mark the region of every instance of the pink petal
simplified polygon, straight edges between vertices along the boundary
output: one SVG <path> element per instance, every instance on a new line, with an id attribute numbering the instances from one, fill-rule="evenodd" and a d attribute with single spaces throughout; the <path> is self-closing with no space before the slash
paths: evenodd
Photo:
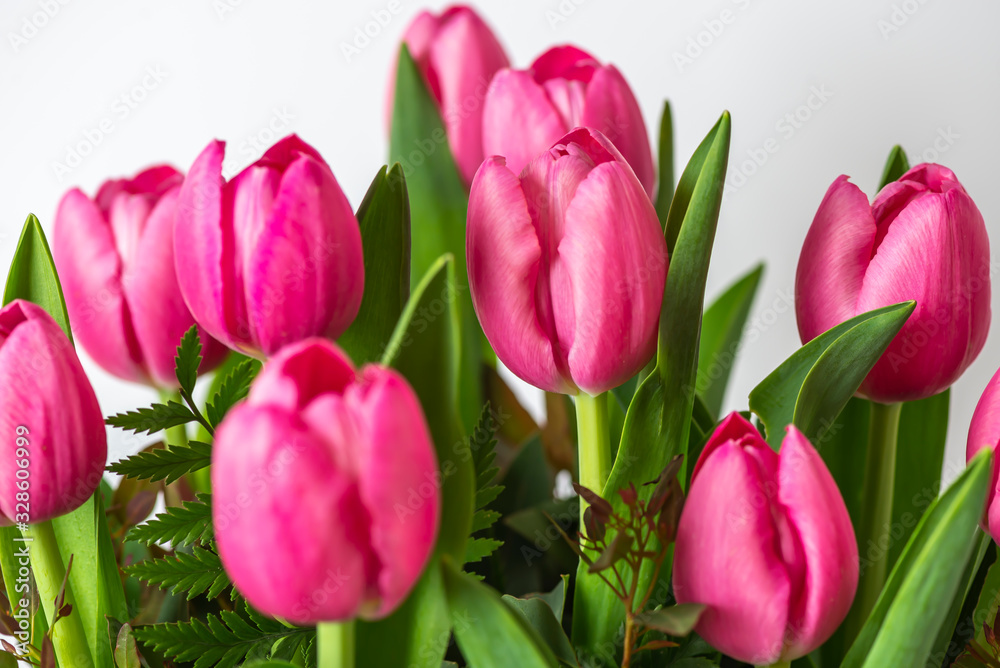
<path id="1" fill-rule="evenodd" d="M 875 222 L 866 196 L 857 186 L 848 182 L 848 177 L 841 175 L 829 188 L 806 236 L 800 256 L 796 277 L 795 302 L 798 326 L 801 339 L 804 343 L 842 322 L 858 314 L 857 302 L 872 251 L 876 230 Z"/>
<path id="2" fill-rule="evenodd" d="M 1000 370 L 998 370 L 991 379 L 978 402 L 971 420 L 967 444 L 967 460 L 971 461 L 980 449 L 990 448 L 995 451 L 1000 443 Z M 985 523 L 985 527 L 995 540 L 1000 536 L 1000 506 L 997 502 L 1000 480 L 1000 458 L 994 458 L 992 479 Z"/>
<path id="3" fill-rule="evenodd" d="M 534 77 L 539 83 L 555 79 L 567 79 L 585 83 L 589 82 L 594 73 L 600 66 L 599 62 L 590 54 L 583 50 L 571 45 L 564 45 L 551 48 L 542 54 L 532 63 L 530 70 Z"/>
<path id="4" fill-rule="evenodd" d="M 263 366 L 254 382 L 249 394 L 249 402 L 255 405 L 269 405 L 283 408 L 289 411 L 301 410 L 322 394 L 332 392 L 340 394 L 355 380 L 355 372 L 352 364 L 346 353 L 332 342 L 325 339 L 314 338 L 303 340 L 286 346 Z"/>
<path id="5" fill-rule="evenodd" d="M 539 264 L 542 252 L 519 180 L 505 165 L 502 158 L 492 158 L 483 163 L 472 184 L 467 221 L 467 261 L 472 300 L 483 330 L 499 357 L 514 374 L 537 387 L 555 392 L 575 393 L 575 389 L 560 376 L 554 360 L 552 345 L 540 326 L 535 307 L 536 284 L 539 279 Z"/>
<path id="6" fill-rule="evenodd" d="M 567 132 L 567 127 L 541 87 L 528 73 L 507 69 L 498 71 L 490 85 L 483 107 L 483 147 L 485 156 L 504 156 L 509 169 L 517 175 L 534 158 Z"/>
<path id="7" fill-rule="evenodd" d="M 762 442 L 764 447 L 768 447 L 754 426 L 738 412 L 733 411 L 723 419 L 709 438 L 704 447 L 692 472 L 692 481 L 698 476 L 702 467 L 715 450 L 731 441 L 743 445 L 754 440 Z"/>

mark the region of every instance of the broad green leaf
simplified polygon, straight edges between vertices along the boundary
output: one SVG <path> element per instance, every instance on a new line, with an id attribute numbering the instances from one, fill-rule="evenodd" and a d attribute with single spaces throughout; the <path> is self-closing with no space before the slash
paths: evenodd
<path id="1" fill-rule="evenodd" d="M 967 563 L 976 545 L 973 539 L 984 507 L 992 470 L 992 451 L 984 450 L 971 461 L 968 467 L 940 498 L 933 503 L 922 519 L 893 569 L 873 610 L 842 664 L 842 668 L 883 668 L 887 666 L 914 666 L 923 665 L 949 612 L 949 605 L 962 583 L 963 569 L 955 565 Z"/>
<path id="2" fill-rule="evenodd" d="M 612 500 L 621 510 L 621 500 L 615 492 L 633 482 L 639 484 L 655 479 L 674 454 L 686 454 L 694 404 L 700 330 L 706 278 L 721 204 L 730 140 L 730 117 L 726 111 L 698 148 L 682 174 L 667 217 L 665 235 L 671 254 L 662 307 L 656 368 L 640 384 L 629 406 L 617 456 L 602 496 Z M 587 573 L 585 564 L 578 571 L 573 619 L 573 642 L 582 655 L 602 656 L 604 647 L 615 646 L 615 635 L 624 619 L 623 605 L 600 578 Z M 645 590 L 652 577 L 652 568 L 644 568 L 640 575 L 639 590 Z M 670 564 L 665 564 L 664 573 L 670 573 Z"/>
<path id="3" fill-rule="evenodd" d="M 115 663 L 118 668 L 140 668 L 140 661 L 137 650 L 136 642 L 129 624 L 123 624 L 119 633 L 114 653 Z"/>
<path id="4" fill-rule="evenodd" d="M 974 611 L 976 602 L 975 595 L 979 593 L 971 591 L 993 538 L 981 531 L 976 531 L 975 546 L 960 578 L 958 591 L 953 598 L 947 615 L 932 646 L 931 660 L 938 664 L 950 653 L 954 657 L 970 638 L 969 631 L 974 631 L 974 627 L 970 629 L 968 618 L 959 628 L 959 621 Z"/>
<path id="5" fill-rule="evenodd" d="M 357 212 L 363 243 L 365 280 L 363 297 L 357 317 L 338 341 L 357 366 L 379 360 L 401 314 L 410 293 L 410 211 L 406 183 L 401 165 L 397 163 L 390 169 L 383 167 L 372 182 Z"/>
<path id="6" fill-rule="evenodd" d="M 884 168 L 882 176 L 880 180 L 879 191 L 889 183 L 896 180 L 906 172 L 910 167 L 907 157 L 901 146 L 895 145 L 891 150 Z"/>
<path id="7" fill-rule="evenodd" d="M 699 352 L 696 390 L 711 414 L 718 415 L 721 410 L 727 385 L 739 348 L 745 326 L 764 268 L 763 263 L 758 265 L 734 283 L 706 309 L 703 317 Z"/>
<path id="8" fill-rule="evenodd" d="M 477 668 L 554 668 L 560 664 L 554 653 L 523 616 L 504 603 L 497 592 L 456 568 L 446 559 L 442 564 L 443 579 L 456 640 L 468 664 Z"/>
<path id="9" fill-rule="evenodd" d="M 459 358 L 458 351 L 459 342 L 454 259 L 450 256 L 443 256 L 434 264 L 416 287 L 400 319 L 382 359 L 382 363 L 397 369 L 407 378 L 421 401 L 436 448 L 441 476 L 442 514 L 437 550 L 450 555 L 457 563 L 463 561 L 474 509 L 475 483 L 474 463 L 456 411 L 456 401 Z"/>
<path id="10" fill-rule="evenodd" d="M 398 162 L 405 177 L 409 198 L 411 222 L 411 282 L 415 283 L 425 276 L 443 254 L 450 253 L 454 258 L 456 279 L 455 290 L 460 321 L 461 364 L 459 368 L 459 417 L 464 428 L 469 431 L 475 423 L 483 402 L 480 376 L 483 336 L 473 309 L 468 286 L 465 249 L 465 233 L 468 196 L 452 156 L 441 116 L 415 62 L 404 44 L 399 53 L 390 138 L 390 162 Z"/>
<path id="11" fill-rule="evenodd" d="M 795 423 L 810 440 L 822 438 L 824 429 L 828 428 L 914 308 L 914 302 L 905 302 L 869 311 L 850 319 L 821 334 L 800 348 L 752 390 L 749 396 L 749 406 L 765 426 L 768 442 L 775 448 L 779 447 L 786 425 Z"/>
<path id="12" fill-rule="evenodd" d="M 658 184 L 655 205 L 656 211 L 661 224 L 665 225 L 674 192 L 674 157 L 672 111 L 669 100 L 665 100 L 661 117 L 658 147 Z"/>
<path id="13" fill-rule="evenodd" d="M 974 626 L 974 638 L 981 643 L 985 643 L 985 636 L 983 626 L 984 622 L 992 625 L 1000 605 L 1000 553 L 996 560 L 991 564 L 981 587 L 971 620 Z"/>
<path id="14" fill-rule="evenodd" d="M 62 291 L 48 244 L 38 219 L 33 214 L 29 214 L 22 231 L 6 281 L 3 298 L 4 306 L 17 298 L 37 304 L 48 312 L 72 341 L 73 337 Z"/>
<path id="15" fill-rule="evenodd" d="M 552 608 L 547 602 L 540 598 L 518 598 L 508 595 L 503 595 L 501 600 L 522 616 L 529 626 L 534 629 L 541 639 L 553 652 L 561 663 L 570 666 L 579 666 L 578 662 L 571 644 Z"/>

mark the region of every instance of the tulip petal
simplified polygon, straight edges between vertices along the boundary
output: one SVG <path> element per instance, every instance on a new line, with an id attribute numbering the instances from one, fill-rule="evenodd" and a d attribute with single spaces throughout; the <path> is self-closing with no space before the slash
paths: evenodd
<path id="1" fill-rule="evenodd" d="M 283 408 L 289 411 L 301 410 L 322 394 L 331 392 L 342 394 L 349 384 L 355 381 L 355 371 L 349 358 L 337 345 L 325 339 L 310 338 L 286 346 L 263 366 L 250 389 L 249 398 L 256 405 L 269 405 Z"/>
<path id="2" fill-rule="evenodd" d="M 483 147 L 485 156 L 503 156 L 510 171 L 517 175 L 536 156 L 547 149 L 569 130 L 539 84 L 526 72 L 504 69 L 496 73 L 488 89 L 483 108 Z"/>
<path id="3" fill-rule="evenodd" d="M 991 379 L 978 402 L 971 420 L 967 444 L 967 461 L 971 461 L 980 449 L 989 448 L 995 451 L 1000 443 L 1000 370 L 998 370 Z M 1000 505 L 997 501 L 1000 484 L 1000 458 L 994 457 L 993 470 L 986 516 L 984 520 L 984 527 L 996 541 L 1000 535 Z"/>
<path id="4" fill-rule="evenodd" d="M 541 250 L 521 184 L 502 159 L 494 157 L 486 160 L 477 173 L 471 188 L 467 226 L 467 265 L 473 305 L 484 332 L 498 356 L 514 374 L 534 386 L 554 392 L 575 393 L 575 389 L 561 377 L 555 363 L 552 345 L 541 327 L 536 313 L 535 298 Z"/>
<path id="5" fill-rule="evenodd" d="M 699 603 L 707 605 L 696 627 L 697 632 L 714 647 L 735 658 L 757 665 L 767 665 L 776 661 L 782 652 L 791 596 L 790 582 L 780 555 L 776 549 L 779 539 L 771 512 L 770 495 L 757 460 L 732 442 L 721 445 L 703 464 L 699 478 L 692 483 L 678 528 L 675 547 L 673 585 L 678 603 Z"/>
<path id="6" fill-rule="evenodd" d="M 857 303 L 871 255 L 876 231 L 876 226 L 866 195 L 855 185 L 849 182 L 847 176 L 841 175 L 828 189 L 804 241 L 797 270 L 795 303 L 800 337 L 804 343 L 857 314 Z"/>
<path id="7" fill-rule="evenodd" d="M 785 650 L 781 659 L 788 661 L 805 655 L 825 642 L 842 622 L 851 606 L 857 586 L 859 566 L 857 542 L 844 501 L 831 475 L 817 452 L 802 433 L 793 426 L 789 426 L 781 447 L 778 474 L 778 498 L 790 527 L 797 535 L 805 561 L 803 585 L 793 598 Z"/>
<path id="8" fill-rule="evenodd" d="M 589 53 L 573 45 L 563 45 L 550 48 L 533 62 L 530 69 L 536 81 L 542 82 L 554 79 L 566 79 L 584 82 L 589 82 L 594 73 L 600 66 L 599 62 Z"/>
<path id="9" fill-rule="evenodd" d="M 760 435 L 752 424 L 738 412 L 734 411 L 724 418 L 711 434 L 702 451 L 692 472 L 691 478 L 692 482 L 698 475 L 704 464 L 718 448 L 730 442 L 740 443 L 748 440 L 748 436 L 760 440 Z"/>

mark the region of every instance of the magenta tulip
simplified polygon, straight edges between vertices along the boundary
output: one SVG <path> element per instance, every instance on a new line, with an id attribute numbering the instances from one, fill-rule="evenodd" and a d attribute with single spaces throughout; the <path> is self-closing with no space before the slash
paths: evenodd
<path id="1" fill-rule="evenodd" d="M 967 445 L 967 458 L 970 462 L 978 451 L 988 447 L 995 451 L 1000 443 L 1000 369 L 989 382 L 976 407 L 971 421 Z M 992 482 L 983 523 L 983 527 L 996 541 L 1000 540 L 1000 503 L 997 499 L 1000 488 L 1000 459 L 994 457 Z"/>
<path id="2" fill-rule="evenodd" d="M 173 236 L 178 194 L 184 175 L 166 165 L 146 169 L 133 178 L 106 181 L 92 200 L 78 189 L 70 190 L 62 199 L 54 222 L 53 253 L 62 284 L 74 334 L 88 354 L 109 373 L 126 380 L 164 388 L 176 388 L 175 353 L 182 336 L 195 322 L 181 295 L 174 264 Z M 228 353 L 225 347 L 202 332 L 203 359 L 202 372 L 214 368 Z"/>
<path id="3" fill-rule="evenodd" d="M 0 525 L 42 522 L 73 511 L 92 496 L 101 481 L 107 455 L 106 435 L 103 418 L 95 395 L 69 339 L 48 313 L 33 303 L 15 300 L 0 310 L 0 428 L 9 440 L 9 451 L 0 461 Z"/>
<path id="4" fill-rule="evenodd" d="M 915 299 L 917 307 L 859 389 L 859 395 L 884 404 L 926 398 L 947 389 L 975 359 L 985 343 L 990 321 L 990 274 L 989 243 L 982 215 L 953 173 L 940 165 L 920 164 L 881 190 L 871 205 L 863 192 L 841 175 L 829 188 L 803 244 L 796 279 L 796 314 L 803 343 L 851 317 L 879 307 Z"/>
<path id="5" fill-rule="evenodd" d="M 440 495 L 436 455 L 418 399 L 406 381 L 394 370 L 371 364 L 357 371 L 339 347 L 324 339 L 311 339 L 289 346 L 267 362 L 252 387 L 248 400 L 230 411 L 216 432 L 212 471 L 214 524 L 220 555 L 237 588 L 261 611 L 299 623 L 382 618 L 398 607 L 418 580 L 434 547 L 439 523 Z"/>
<path id="6" fill-rule="evenodd" d="M 587 52 L 572 46 L 559 46 L 546 51 L 525 71 L 503 69 L 495 75 L 485 99 L 483 115 L 483 148 L 486 156 L 497 155 L 505 157 L 509 168 L 517 174 L 537 155 L 573 128 L 585 126 L 599 131 L 612 141 L 632 168 L 647 194 L 652 195 L 655 185 L 655 170 L 647 132 L 637 101 L 624 78 L 613 65 L 603 65 Z"/>
<path id="7" fill-rule="evenodd" d="M 221 174 L 225 143 L 215 140 L 198 156 L 180 191 L 177 227 L 174 239 L 177 271 L 183 297 L 198 323 L 230 348 L 256 356 L 269 355 L 283 346 L 313 336 L 336 338 L 352 323 L 360 305 L 364 280 L 360 228 L 348 201 L 329 167 L 314 149 L 292 134 L 276 143 L 261 158 L 225 183 Z"/>
<path id="8" fill-rule="evenodd" d="M 498 70 L 510 66 L 503 48 L 487 24 L 471 7 L 450 6 L 438 16 L 423 10 L 408 26 L 403 38 L 442 114 L 450 147 L 460 173 L 466 184 L 470 183 L 483 160 L 483 103 L 491 79 Z M 390 90 L 390 111 L 394 90 Z"/>
<path id="9" fill-rule="evenodd" d="M 843 500 L 833 479 L 816 450 L 794 426 L 789 426 L 779 453 L 775 453 L 746 419 L 734 412 L 721 423 L 707 443 L 695 467 L 687 500 L 678 526 L 674 561 L 673 584 L 677 601 L 701 603 L 707 605 L 695 630 L 714 647 L 734 658 L 759 666 L 802 657 L 823 644 L 846 617 L 858 584 L 859 560 L 855 535 Z"/>
<path id="10" fill-rule="evenodd" d="M 471 189 L 467 226 L 467 262 L 473 304 L 483 329 L 501 361 L 516 375 L 537 387 L 554 392 L 599 394 L 630 379 L 654 355 L 667 263 L 667 249 L 653 205 L 627 163 L 606 137 L 592 130 L 578 128 L 530 162 L 518 176 L 498 157 L 487 159 L 477 173 Z"/>

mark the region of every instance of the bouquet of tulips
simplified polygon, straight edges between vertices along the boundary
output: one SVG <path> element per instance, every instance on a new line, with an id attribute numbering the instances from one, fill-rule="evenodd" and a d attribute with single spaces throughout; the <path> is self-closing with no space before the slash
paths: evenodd
<path id="1" fill-rule="evenodd" d="M 184 173 L 164 164 L 105 184 L 94 194 L 67 192 L 47 235 L 29 215 L 7 278 L 0 315 L 0 474 L 1 668 L 23 662 L 48 668 L 231 667 L 487 668 L 780 666 L 865 668 L 1000 665 L 1000 511 L 993 451 L 1000 439 L 1000 373 L 986 389 L 969 428 L 967 468 L 943 471 L 950 385 L 977 359 L 989 329 L 991 266 L 984 218 L 952 170 L 937 164 L 910 165 L 902 148 L 892 149 L 873 199 L 845 176 L 836 177 L 807 226 L 795 281 L 795 309 L 802 345 L 751 391 L 742 411 L 722 414 L 727 381 L 745 338 L 761 334 L 747 323 L 763 268 L 755 266 L 706 306 L 705 287 L 729 160 L 730 116 L 723 112 L 675 180 L 670 107 L 665 104 L 655 152 L 635 98 L 621 72 L 575 46 L 552 47 L 524 70 L 512 69 L 499 41 L 475 11 L 456 7 L 418 16 L 405 34 L 393 75 L 389 158 L 354 211 L 321 153 L 296 135 L 285 137 L 233 178 L 224 178 L 225 143 L 211 141 Z M 118 378 L 157 388 L 160 402 L 105 417 L 75 347 Z M 107 465 L 107 427 L 143 436 L 138 453 Z M 544 392 L 546 420 L 540 425 L 522 405 L 509 374 Z"/>

